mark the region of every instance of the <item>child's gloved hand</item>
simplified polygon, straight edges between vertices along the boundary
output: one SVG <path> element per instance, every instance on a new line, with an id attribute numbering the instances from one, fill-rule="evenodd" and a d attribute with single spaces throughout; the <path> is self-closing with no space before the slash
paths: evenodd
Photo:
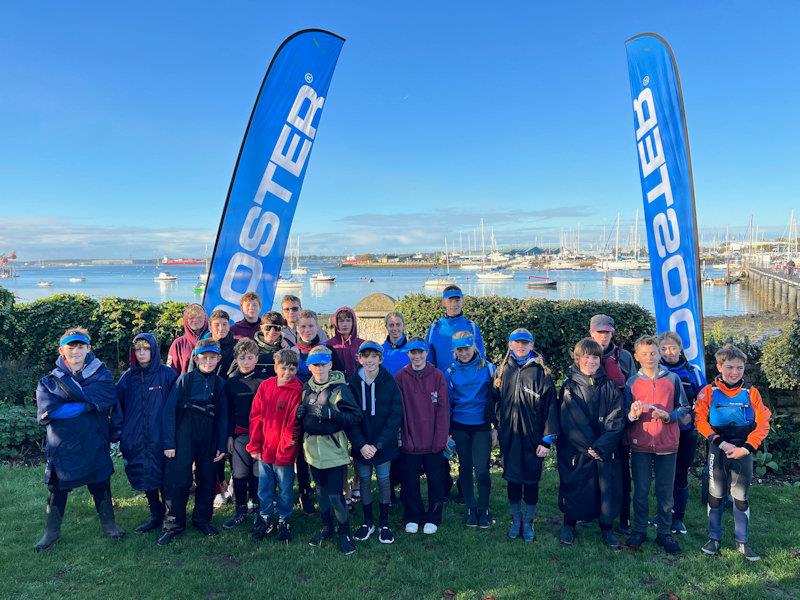
<path id="1" fill-rule="evenodd" d="M 301 404 L 297 407 L 296 412 L 296 418 L 299 419 L 303 419 L 307 412 L 307 407 L 305 404 Z"/>
<path id="2" fill-rule="evenodd" d="M 308 406 L 308 413 L 318 419 L 323 420 L 329 420 L 331 417 L 331 411 L 330 407 L 326 404 L 323 405 L 316 404 Z"/>

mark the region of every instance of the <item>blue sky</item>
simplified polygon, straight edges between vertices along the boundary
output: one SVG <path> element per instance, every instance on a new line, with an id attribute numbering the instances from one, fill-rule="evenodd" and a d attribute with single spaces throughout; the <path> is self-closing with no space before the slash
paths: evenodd
<path id="1" fill-rule="evenodd" d="M 303 252 L 342 253 L 441 247 L 445 234 L 453 239 L 472 230 L 481 216 L 494 225 L 499 244 L 528 243 L 535 239 L 557 240 L 561 229 L 581 229 L 584 242 L 596 242 L 604 224 L 610 228 L 618 211 L 629 225 L 641 200 L 633 133 L 624 39 L 646 30 L 662 34 L 673 46 L 681 73 L 692 154 L 699 220 L 708 237 L 728 224 L 736 234 L 745 230 L 752 213 L 760 229 L 780 234 L 797 202 L 800 177 L 795 150 L 800 129 L 800 52 L 795 40 L 800 11 L 798 3 L 598 2 L 546 3 L 427 3 L 229 2 L 112 3 L 4 3 L 0 11 L 0 123 L 4 141 L 0 149 L 0 252 L 16 248 L 22 258 L 199 255 L 215 235 L 237 152 L 263 74 L 279 42 L 298 29 L 321 26 L 347 38 L 331 87 L 292 230 L 303 237 Z"/>

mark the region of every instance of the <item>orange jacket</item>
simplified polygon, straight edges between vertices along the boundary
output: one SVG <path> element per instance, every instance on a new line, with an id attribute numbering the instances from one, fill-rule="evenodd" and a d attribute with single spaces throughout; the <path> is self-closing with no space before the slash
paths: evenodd
<path id="1" fill-rule="evenodd" d="M 716 388 L 728 398 L 734 398 L 741 392 L 741 386 L 733 388 L 726 385 L 719 375 L 713 383 L 705 386 L 698 395 L 695 407 L 695 422 L 698 432 L 711 442 L 719 446 L 723 442 L 727 441 L 712 426 L 709 419 L 713 389 Z M 748 389 L 750 405 L 754 414 L 754 429 L 747 435 L 745 443 L 741 445 L 747 449 L 753 454 L 767 436 L 770 429 L 769 421 L 772 413 L 764 404 L 760 394 L 756 388 L 752 387 Z"/>

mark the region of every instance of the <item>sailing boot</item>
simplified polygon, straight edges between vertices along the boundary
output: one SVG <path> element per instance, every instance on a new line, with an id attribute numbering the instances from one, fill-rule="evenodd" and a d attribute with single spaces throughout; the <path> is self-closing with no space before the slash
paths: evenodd
<path id="1" fill-rule="evenodd" d="M 36 552 L 49 548 L 60 540 L 60 531 L 63 515 L 59 508 L 53 505 L 51 496 L 49 497 L 46 512 L 47 516 L 45 529 L 43 534 L 34 547 Z"/>
<path id="2" fill-rule="evenodd" d="M 533 542 L 536 538 L 533 523 L 536 510 L 536 504 L 527 504 L 526 502 L 522 523 L 522 534 L 525 542 Z"/>
<path id="3" fill-rule="evenodd" d="M 511 539 L 515 539 L 520 536 L 522 527 L 522 515 L 519 501 L 514 503 L 510 503 L 510 514 L 512 518 L 512 524 L 508 531 L 508 537 Z"/>
<path id="4" fill-rule="evenodd" d="M 110 490 L 110 486 L 106 486 L 103 491 L 93 496 L 96 509 L 99 516 L 101 527 L 104 533 L 109 537 L 113 539 L 119 539 L 123 537 L 126 532 L 116 525 L 111 495 Z"/>
<path id="5" fill-rule="evenodd" d="M 159 490 L 148 490 L 146 493 L 150 514 L 149 518 L 134 529 L 135 533 L 145 533 L 156 529 L 160 529 L 162 525 L 165 512 L 165 508 L 160 498 Z"/>

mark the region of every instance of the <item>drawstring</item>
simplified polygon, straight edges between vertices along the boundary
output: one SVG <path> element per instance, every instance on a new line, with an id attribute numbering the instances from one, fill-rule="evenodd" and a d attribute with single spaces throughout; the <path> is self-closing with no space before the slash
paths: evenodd
<path id="1" fill-rule="evenodd" d="M 375 406 L 376 402 L 375 397 L 375 386 L 374 382 L 370 384 L 371 394 L 371 408 L 370 412 L 371 416 L 375 416 L 376 412 Z M 361 388 L 362 406 L 362 410 L 366 412 L 367 408 L 366 401 L 366 385 L 365 381 L 361 378 Z"/>

